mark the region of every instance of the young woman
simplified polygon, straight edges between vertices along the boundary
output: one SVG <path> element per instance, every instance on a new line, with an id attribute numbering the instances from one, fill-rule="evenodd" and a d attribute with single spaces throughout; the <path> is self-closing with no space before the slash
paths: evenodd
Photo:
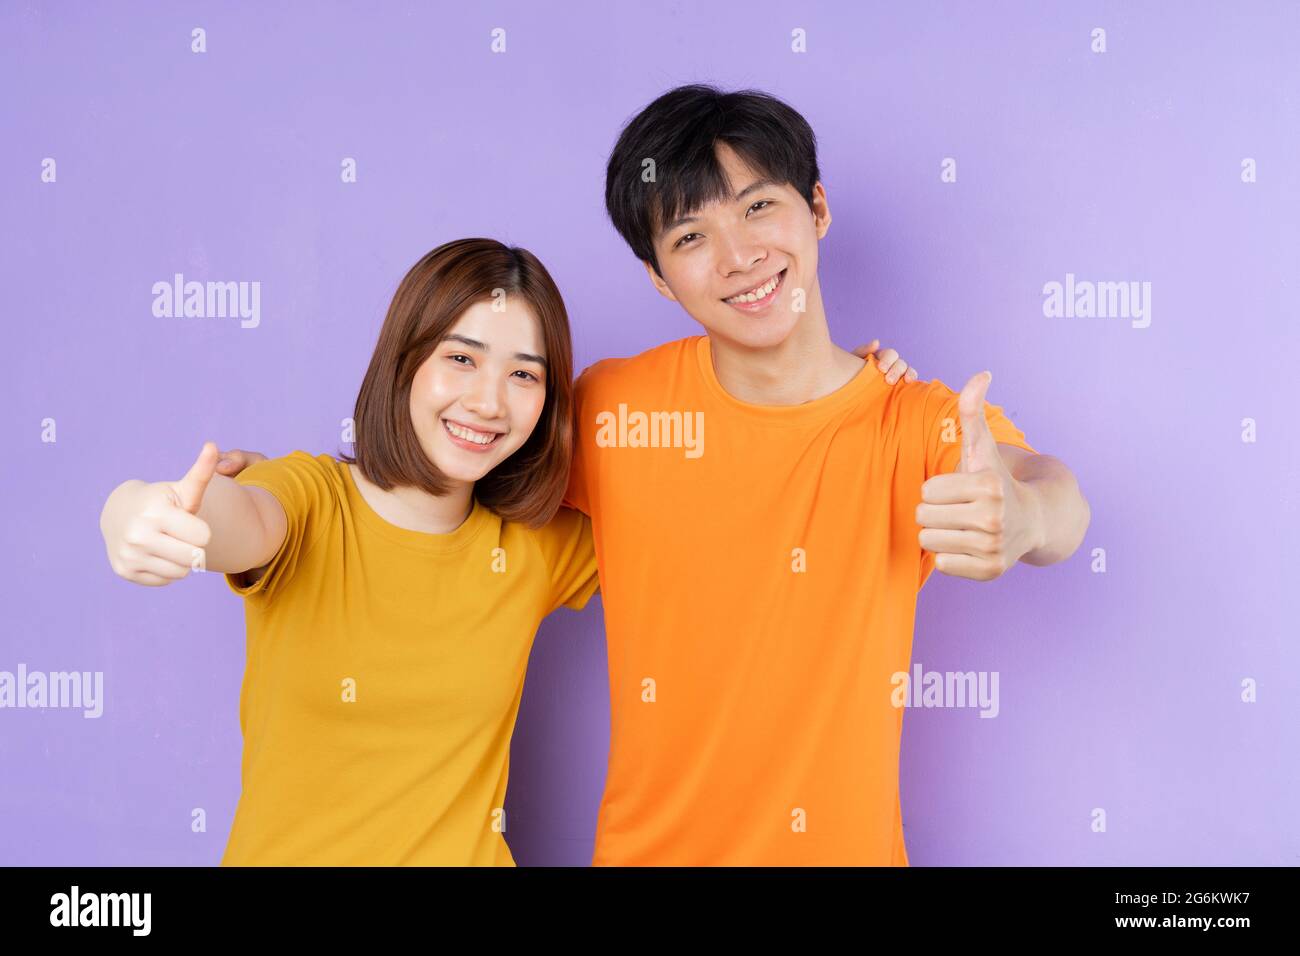
<path id="1" fill-rule="evenodd" d="M 541 619 L 560 606 L 582 609 L 598 585 L 589 518 L 561 507 L 573 446 L 570 335 L 563 300 L 547 271 L 531 253 L 487 239 L 465 239 L 439 246 L 409 270 L 394 296 L 355 405 L 355 456 L 293 454 L 255 462 L 232 479 L 216 473 L 219 450 L 209 441 L 180 481 L 122 483 L 108 497 L 100 521 L 111 565 L 118 575 L 142 585 L 163 586 L 198 568 L 223 572 L 247 608 L 247 663 L 239 710 L 244 741 L 241 795 L 222 865 L 514 865 L 503 835 L 509 749 L 531 643 Z M 879 361 L 893 381 L 908 369 L 885 351 Z"/>

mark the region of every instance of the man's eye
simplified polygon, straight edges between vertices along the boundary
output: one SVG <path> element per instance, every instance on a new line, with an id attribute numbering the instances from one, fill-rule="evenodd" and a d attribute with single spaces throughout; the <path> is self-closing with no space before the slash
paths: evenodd
<path id="1" fill-rule="evenodd" d="M 761 208 L 772 203 L 768 200 L 762 200 L 756 202 L 751 206 L 749 211 L 755 211 L 756 208 Z"/>
<path id="2" fill-rule="evenodd" d="M 699 235 L 695 233 L 689 233 L 680 238 L 675 244 L 675 248 L 680 246 L 687 242 L 691 237 Z"/>

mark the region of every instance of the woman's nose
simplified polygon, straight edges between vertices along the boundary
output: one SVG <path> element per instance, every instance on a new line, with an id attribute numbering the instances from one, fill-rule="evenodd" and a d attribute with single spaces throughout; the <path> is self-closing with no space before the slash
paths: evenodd
<path id="1" fill-rule="evenodd" d="M 493 418 L 499 416 L 504 403 L 502 394 L 504 382 L 500 377 L 490 373 L 475 375 L 475 380 L 464 401 L 468 409 L 485 418 Z"/>

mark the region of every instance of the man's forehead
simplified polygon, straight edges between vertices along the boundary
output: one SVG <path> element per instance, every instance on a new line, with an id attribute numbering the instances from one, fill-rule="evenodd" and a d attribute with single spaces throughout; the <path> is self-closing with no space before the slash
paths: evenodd
<path id="1" fill-rule="evenodd" d="M 763 172 L 751 166 L 747 160 L 728 143 L 720 140 L 715 144 L 714 154 L 727 176 L 735 180 L 735 185 L 739 186 L 761 176 Z"/>

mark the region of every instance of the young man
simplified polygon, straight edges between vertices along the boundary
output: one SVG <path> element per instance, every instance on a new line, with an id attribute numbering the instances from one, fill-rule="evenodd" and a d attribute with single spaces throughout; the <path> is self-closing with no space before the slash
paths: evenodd
<path id="1" fill-rule="evenodd" d="M 707 333 L 590 366 L 577 382 L 578 446 L 567 502 L 592 516 L 605 614 L 611 699 L 611 749 L 592 862 L 616 865 L 907 865 L 898 788 L 902 709 L 895 706 L 896 674 L 908 673 L 917 593 L 932 570 L 986 582 L 1018 563 L 1049 565 L 1075 552 L 1089 523 L 1089 509 L 1071 472 L 1058 460 L 1037 454 L 998 406 L 984 404 L 990 373 L 974 375 L 959 396 L 941 382 L 884 384 L 877 367 L 831 342 L 817 274 L 818 248 L 832 221 L 810 127 L 794 109 L 765 94 L 687 85 L 658 97 L 625 127 L 608 161 L 607 210 L 659 293 L 679 303 Z"/>

